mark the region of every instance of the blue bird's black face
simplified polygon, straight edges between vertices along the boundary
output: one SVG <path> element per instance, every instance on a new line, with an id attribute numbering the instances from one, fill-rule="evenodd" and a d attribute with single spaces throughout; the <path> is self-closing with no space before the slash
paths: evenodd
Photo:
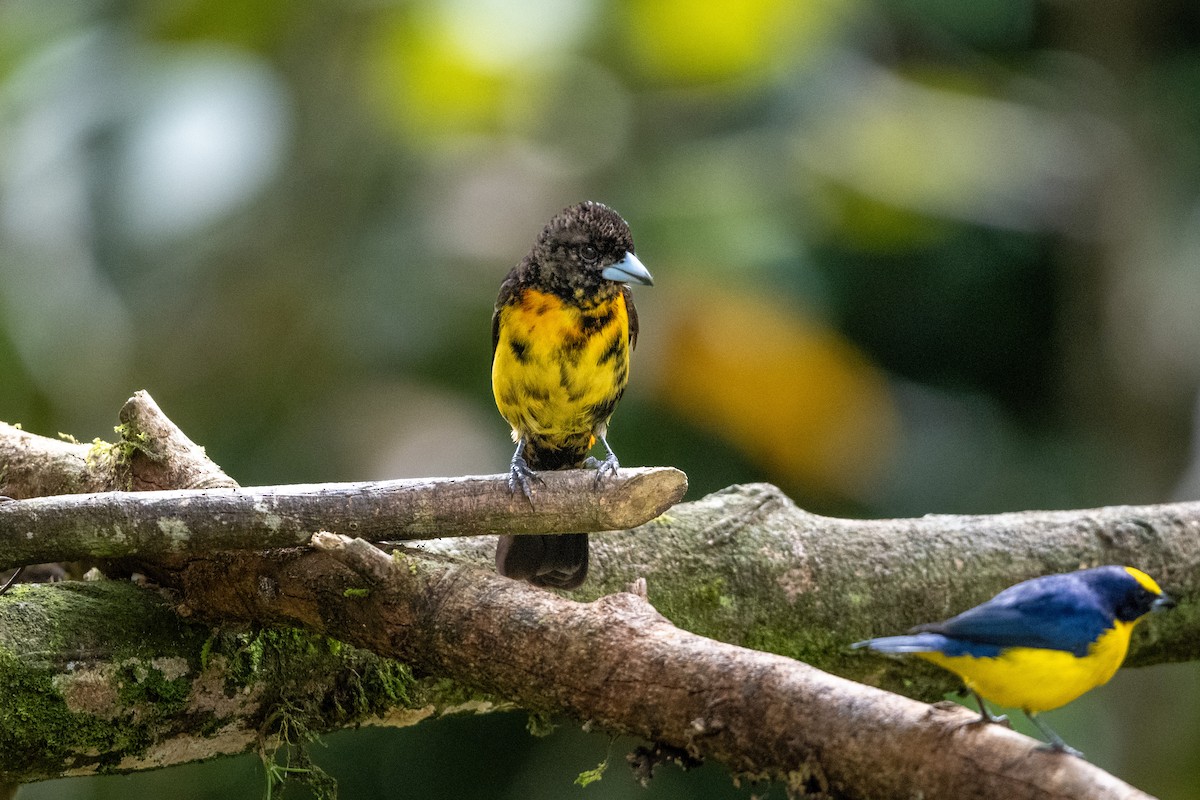
<path id="1" fill-rule="evenodd" d="M 1136 569 L 1111 566 L 1098 568 L 1081 573 L 1101 597 L 1110 603 L 1112 615 L 1119 621 L 1131 623 L 1153 611 L 1172 607 L 1176 604 L 1167 596 L 1149 576 Z"/>

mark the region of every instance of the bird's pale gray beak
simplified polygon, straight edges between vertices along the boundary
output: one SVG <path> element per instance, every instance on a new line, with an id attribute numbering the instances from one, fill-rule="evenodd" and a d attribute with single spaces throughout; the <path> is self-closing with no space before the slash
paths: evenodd
<path id="1" fill-rule="evenodd" d="M 643 285 L 653 285 L 653 279 L 650 273 L 633 253 L 627 251 L 622 259 L 601 271 L 601 276 L 608 280 L 627 283 L 635 283 Z"/>
<path id="2" fill-rule="evenodd" d="M 1176 601 L 1164 593 L 1154 600 L 1151 605 L 1151 611 L 1160 611 L 1170 609 L 1176 607 L 1177 603 Z"/>

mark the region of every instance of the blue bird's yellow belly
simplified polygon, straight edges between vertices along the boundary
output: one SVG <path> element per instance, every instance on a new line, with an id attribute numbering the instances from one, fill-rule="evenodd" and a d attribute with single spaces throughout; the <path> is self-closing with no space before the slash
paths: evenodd
<path id="1" fill-rule="evenodd" d="M 1112 678 L 1127 654 L 1133 624 L 1116 621 L 1114 627 L 1103 634 L 1092 644 L 1086 656 L 1078 657 L 1067 651 L 1019 647 L 1009 648 L 996 657 L 948 656 L 935 652 L 917 653 L 921 657 L 959 675 L 967 686 L 985 699 L 1004 707 L 1016 708 L 1035 713 L 1059 708 Z"/>
<path id="2" fill-rule="evenodd" d="M 514 441 L 525 438 L 536 453 L 539 443 L 559 449 L 576 449 L 585 454 L 597 433 L 603 434 L 605 425 L 628 380 L 629 358 L 629 319 L 625 301 L 617 286 L 609 295 L 585 306 L 565 302 L 552 294 L 526 288 L 516 302 L 501 308 L 492 371 L 493 391 L 499 411 L 512 428 Z"/>

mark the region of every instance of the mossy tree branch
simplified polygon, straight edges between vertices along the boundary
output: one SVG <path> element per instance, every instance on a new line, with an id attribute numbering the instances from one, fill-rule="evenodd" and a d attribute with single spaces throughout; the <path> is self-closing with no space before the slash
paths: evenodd
<path id="1" fill-rule="evenodd" d="M 889 661 L 846 655 L 846 642 L 945 615 L 1029 575 L 1103 562 L 1135 563 L 1166 579 L 1185 607 L 1139 640 L 1136 656 L 1144 661 L 1193 657 L 1185 632 L 1195 631 L 1196 557 L 1192 536 L 1199 510 L 1191 506 L 869 522 L 826 519 L 803 513 L 772 488 L 752 485 L 683 505 L 633 531 L 594 537 L 595 583 L 584 598 L 617 588 L 634 577 L 648 577 L 650 601 L 667 616 L 698 633 L 794 656 L 884 683 L 895 676 Z M 586 661 L 606 622 L 625 632 L 611 644 L 651 663 L 685 652 L 720 664 L 733 657 L 719 645 L 673 628 L 642 604 L 617 598 L 579 605 L 464 565 L 474 558 L 491 558 L 484 543 L 457 539 L 403 556 L 403 571 L 413 579 L 391 584 L 395 567 L 367 568 L 342 554 L 304 550 L 225 552 L 155 560 L 143 565 L 154 578 L 178 592 L 177 610 L 223 624 L 235 621 L 295 623 L 400 656 L 424 671 L 540 709 L 562 710 L 720 758 L 735 768 L 782 776 L 796 787 L 824 787 L 837 797 L 874 794 L 867 771 L 854 769 L 852 753 L 840 761 L 823 742 L 839 741 L 837 714 L 798 736 L 809 743 L 785 752 L 767 747 L 773 762 L 737 749 L 738 737 L 720 731 L 740 728 L 735 702 L 724 702 L 718 725 L 699 715 L 682 731 L 675 720 L 640 721 L 598 704 L 606 688 L 591 665 L 581 664 L 595 680 L 580 688 L 574 675 L 504 659 L 506 637 L 520 636 L 531 651 L 554 646 Z M 943 727 L 922 722 L 929 709 L 860 690 L 809 668 L 792 673 L 789 661 L 758 653 L 748 675 L 758 682 L 782 669 L 792 677 L 775 685 L 777 705 L 806 704 L 804 692 L 815 691 L 823 703 L 898 734 L 916 727 L 916 741 L 938 753 L 963 741 Z M 938 793 L 948 785 L 930 781 L 915 744 L 887 764 L 900 784 L 930 796 L 988 796 Z M 489 643 L 473 658 L 445 646 L 473 637 Z M 940 674 L 916 685 L 917 695 L 940 694 L 949 684 Z M 646 705 L 635 680 L 622 685 L 625 704 Z M 1105 796 L 1138 796 L 1105 775 Z M 1040 771 L 1030 785 L 1040 793 L 1052 787 Z M 1081 761 L 1067 770 L 1100 781 Z M 390 621 L 383 627 L 364 626 L 373 613 Z M 643 634 L 665 650 L 641 650 Z M 932 746 L 922 738 L 936 731 L 947 738 Z M 1010 736 L 1027 748 L 1030 740 L 990 730 L 983 736 Z M 514 676 L 538 677 L 524 688 Z M 648 672 L 645 689 L 656 688 Z M 559 614 L 564 625 L 547 624 Z"/>
<path id="2" fill-rule="evenodd" d="M 598 599 L 644 577 L 652 605 L 681 628 L 726 642 L 784 655 L 852 679 L 932 702 L 962 686 L 950 673 L 919 661 L 890 659 L 849 648 L 854 641 L 902 632 L 917 624 L 945 618 L 981 602 L 1014 583 L 1040 575 L 1106 564 L 1136 565 L 1157 578 L 1180 605 L 1169 614 L 1155 615 L 1137 627 L 1127 663 L 1130 667 L 1200 659 L 1200 502 L 969 516 L 928 516 L 916 519 L 858 520 L 828 518 L 802 511 L 776 487 L 766 484 L 738 485 L 693 502 L 683 503 L 642 527 L 593 537 L 590 582 L 570 595 L 579 600 Z M 470 539 L 427 544 L 425 549 L 483 566 L 492 558 L 487 544 Z"/>
<path id="3" fill-rule="evenodd" d="M 794 660 L 716 641 L 680 630 L 635 593 L 616 593 L 584 605 L 479 570 L 409 554 L 391 557 L 360 539 L 318 533 L 313 546 L 349 567 L 372 591 L 354 609 L 332 611 L 327 604 L 296 604 L 294 598 L 259 598 L 253 611 L 321 629 L 432 672 L 450 675 L 531 708 L 559 711 L 674 747 L 694 757 L 715 758 L 740 773 L 784 781 L 794 793 L 836 797 L 1061 798 L 1073 797 L 1145 799 L 1144 795 L 1084 761 L 1030 747 L 1028 739 L 1002 727 L 969 725 L 977 716 L 960 707 L 935 708 L 836 677 Z"/>
<path id="4" fill-rule="evenodd" d="M 916 624 L 945 618 L 983 601 L 1012 584 L 1035 576 L 1106 564 L 1134 565 L 1153 575 L 1180 604 L 1169 614 L 1155 615 L 1138 626 L 1127 663 L 1132 666 L 1200 659 L 1200 502 L 1062 511 L 1033 511 L 991 515 L 937 516 L 892 520 L 836 520 L 802 511 L 775 486 L 757 484 L 732 487 L 695 502 L 681 504 L 642 528 L 594 537 L 592 580 L 572 596 L 591 600 L 645 577 L 653 606 L 682 628 L 723 641 L 782 654 L 847 677 L 931 701 L 959 688 L 958 681 L 943 670 L 912 660 L 888 659 L 848 648 L 856 640 L 902 632 Z M 438 552 L 483 563 L 489 556 L 477 541 L 438 542 Z"/>
<path id="5" fill-rule="evenodd" d="M 164 595 L 121 580 L 20 585 L 0 600 L 0 683 L 5 695 L 0 707 L 0 781 L 25 782 L 52 777 L 135 771 L 279 746 L 280 732 L 295 735 L 295 728 L 318 733 L 358 724 L 410 725 L 435 714 L 454 711 L 463 694 L 442 681 L 416 679 L 406 665 L 300 629 L 232 629 L 182 620 Z"/>

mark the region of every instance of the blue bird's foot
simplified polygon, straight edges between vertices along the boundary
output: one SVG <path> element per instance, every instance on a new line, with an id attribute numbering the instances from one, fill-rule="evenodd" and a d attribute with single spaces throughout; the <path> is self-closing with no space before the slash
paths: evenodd
<path id="1" fill-rule="evenodd" d="M 995 715 L 989 714 L 986 716 L 981 715 L 967 721 L 960 723 L 960 727 L 966 727 L 985 726 L 991 724 L 997 724 L 1007 728 L 1012 729 L 1012 725 L 1009 719 L 1006 715 Z"/>
<path id="2" fill-rule="evenodd" d="M 1006 715 L 994 715 L 988 708 L 982 697 L 977 692 L 971 692 L 977 703 L 980 713 L 980 718 L 969 724 L 1001 724 L 1011 729 L 1012 725 Z"/>
<path id="3" fill-rule="evenodd" d="M 1083 759 L 1085 755 L 1080 751 L 1070 746 L 1054 731 L 1034 714 L 1027 711 L 1026 714 L 1029 719 L 1046 737 L 1049 741 L 1040 745 L 1036 749 L 1040 751 L 1062 753 Z"/>
<path id="4" fill-rule="evenodd" d="M 1059 740 L 1058 742 L 1042 743 L 1034 749 L 1045 752 L 1060 753 L 1086 760 L 1085 756 L 1082 752 Z"/>

